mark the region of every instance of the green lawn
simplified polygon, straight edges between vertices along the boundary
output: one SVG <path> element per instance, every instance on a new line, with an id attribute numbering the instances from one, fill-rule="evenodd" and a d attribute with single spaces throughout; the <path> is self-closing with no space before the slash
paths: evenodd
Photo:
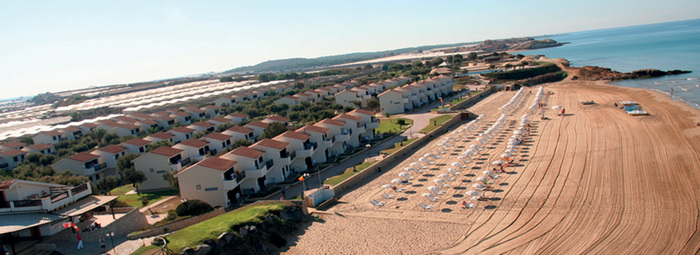
<path id="1" fill-rule="evenodd" d="M 353 171 L 352 167 L 346 169 L 342 174 L 335 176 L 329 178 L 324 181 L 324 184 L 328 184 L 332 186 L 334 186 L 350 177 L 363 170 L 370 166 L 376 162 L 364 162 L 355 166 L 357 172 Z"/>
<path id="2" fill-rule="evenodd" d="M 143 206 L 141 203 L 141 198 L 144 197 L 148 198 L 150 204 L 151 204 L 169 196 L 175 196 L 179 195 L 179 191 L 175 190 L 160 191 L 143 193 L 142 191 L 140 195 L 134 194 L 130 194 L 128 195 L 124 194 L 133 189 L 130 184 L 113 189 L 110 193 L 114 196 L 120 196 L 117 200 L 126 203 L 128 206 L 142 208 Z"/>
<path id="3" fill-rule="evenodd" d="M 437 117 L 431 118 L 430 121 L 429 125 L 420 131 L 422 133 L 428 133 L 434 130 L 445 122 L 453 117 L 455 115 L 451 115 L 447 114 L 446 115 L 442 115 Z"/>
<path id="4" fill-rule="evenodd" d="M 280 210 L 288 205 L 282 202 L 268 202 L 270 203 L 248 205 L 233 211 L 213 218 L 197 224 L 187 227 L 167 236 L 169 241 L 168 248 L 177 253 L 181 252 L 186 247 L 195 247 L 202 244 L 205 240 L 212 239 L 216 240 L 221 233 L 230 232 L 232 227 L 238 225 L 248 222 L 257 223 L 262 222 L 261 218 L 269 211 Z"/>
<path id="5" fill-rule="evenodd" d="M 132 253 L 130 254 L 133 255 L 150 255 L 155 253 L 159 251 L 159 246 L 155 246 L 149 245 L 147 246 L 143 246 L 138 249 Z"/>
<path id="6" fill-rule="evenodd" d="M 396 143 L 393 148 L 387 149 L 382 151 L 382 153 L 387 153 L 385 154 L 389 155 L 402 148 L 412 142 L 416 140 L 418 138 L 411 138 L 413 139 L 408 139 L 402 142 Z"/>
<path id="7" fill-rule="evenodd" d="M 380 119 L 380 124 L 378 128 L 376 130 L 381 133 L 399 133 L 409 128 L 409 126 L 413 124 L 413 120 L 406 118 L 387 118 L 383 119 Z M 406 123 L 406 125 L 401 126 L 397 124 L 400 119 L 403 119 Z"/>

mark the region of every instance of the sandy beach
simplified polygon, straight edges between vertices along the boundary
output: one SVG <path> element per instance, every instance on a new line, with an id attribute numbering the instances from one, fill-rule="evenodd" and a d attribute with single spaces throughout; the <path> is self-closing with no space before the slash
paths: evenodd
<path id="1" fill-rule="evenodd" d="M 427 153 L 434 153 L 438 142 L 452 134 L 448 133 L 436 139 L 381 176 L 342 196 L 339 203 L 320 215 L 323 221 L 312 223 L 284 253 L 289 254 L 423 254 L 430 253 L 453 254 L 543 254 L 584 253 L 623 254 L 696 253 L 700 247 L 700 236 L 697 231 L 700 226 L 700 127 L 695 125 L 700 119 L 700 111 L 658 92 L 618 87 L 600 82 L 566 81 L 545 85 L 546 95 L 542 98 L 546 106 L 563 105 L 567 116 L 556 116 L 552 109 L 545 112 L 549 120 L 540 120 L 538 116 L 531 117 L 532 131 L 515 154 L 515 166 L 508 167 L 483 195 L 486 201 L 474 201 L 476 208 L 464 209 L 461 201 L 473 202 L 465 194 L 477 181 L 505 149 L 508 138 L 531 103 L 537 88 L 528 88 L 520 103 L 510 112 L 507 124 L 493 140 L 487 144 L 476 161 L 468 164 L 443 191 L 439 201 L 433 202 L 422 196 L 438 175 L 444 173 L 463 151 L 475 142 L 476 132 L 458 142 L 421 174 L 411 173 L 413 178 L 409 184 L 397 186 L 406 190 L 402 193 L 383 188 L 410 164 Z M 482 132 L 500 116 L 498 108 L 510 100 L 516 92 L 498 92 L 472 107 L 469 111 L 486 116 L 479 126 Z M 630 116 L 612 105 L 621 100 L 637 101 L 650 116 Z M 379 207 L 369 204 L 372 199 L 385 201 L 386 205 Z M 578 101 L 595 100 L 595 105 L 581 105 Z M 434 205 L 432 210 L 421 209 L 420 203 Z M 395 195 L 392 199 L 382 198 L 383 193 Z"/>

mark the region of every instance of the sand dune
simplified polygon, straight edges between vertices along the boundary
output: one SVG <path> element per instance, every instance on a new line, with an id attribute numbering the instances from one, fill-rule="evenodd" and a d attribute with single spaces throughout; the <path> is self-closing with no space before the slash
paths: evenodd
<path id="1" fill-rule="evenodd" d="M 444 173 L 460 152 L 475 142 L 473 138 L 460 142 L 421 175 L 412 173 L 414 178 L 409 185 L 400 185 L 408 192 L 398 193 L 380 187 L 389 182 L 410 163 L 427 153 L 434 151 L 438 138 L 380 177 L 342 197 L 339 204 L 329 210 L 324 223 L 313 223 L 286 253 L 291 254 L 320 254 L 329 253 L 352 254 L 416 254 L 435 253 L 458 254 L 543 254 L 588 253 L 621 254 L 696 253 L 700 248 L 698 233 L 700 197 L 700 127 L 694 126 L 700 119 L 700 111 L 659 93 L 613 86 L 598 82 L 566 81 L 546 86 L 545 90 L 554 93 L 543 97 L 547 106 L 564 105 L 568 116 L 558 117 L 551 109 L 545 113 L 551 120 L 532 118 L 533 132 L 518 149 L 515 167 L 506 168 L 509 173 L 501 175 L 485 194 L 487 201 L 478 201 L 474 209 L 461 209 L 461 201 L 470 199 L 464 195 L 484 169 L 491 169 L 490 162 L 499 158 L 518 118 L 526 111 L 536 90 L 532 88 L 510 115 L 508 126 L 486 148 L 476 163 L 470 163 L 445 191 L 438 202 L 431 202 L 422 196 L 438 174 Z M 480 130 L 493 123 L 499 114 L 497 109 L 511 98 L 514 92 L 500 92 L 471 108 L 474 113 L 487 115 Z M 650 116 L 629 116 L 613 106 L 613 102 L 632 99 L 638 102 Z M 372 199 L 386 201 L 385 207 L 375 207 L 368 202 Z M 425 211 L 417 205 L 421 202 L 435 206 L 435 210 Z M 595 100 L 596 105 L 580 105 L 583 100 Z M 382 193 L 397 195 L 394 199 L 383 199 Z"/>

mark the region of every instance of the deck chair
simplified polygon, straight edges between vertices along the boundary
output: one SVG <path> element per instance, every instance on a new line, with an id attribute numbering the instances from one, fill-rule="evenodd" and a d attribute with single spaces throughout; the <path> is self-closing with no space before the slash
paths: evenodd
<path id="1" fill-rule="evenodd" d="M 385 205 L 385 202 L 383 201 L 379 201 L 375 199 L 371 200 L 370 203 L 374 206 L 381 206 Z"/>
<path id="2" fill-rule="evenodd" d="M 428 205 L 422 202 L 419 204 L 419 208 L 420 207 L 425 210 L 430 210 L 434 208 L 434 206 L 432 205 Z"/>
<path id="3" fill-rule="evenodd" d="M 382 197 L 384 197 L 386 199 L 392 199 L 396 196 L 390 194 L 384 193 L 383 192 Z"/>

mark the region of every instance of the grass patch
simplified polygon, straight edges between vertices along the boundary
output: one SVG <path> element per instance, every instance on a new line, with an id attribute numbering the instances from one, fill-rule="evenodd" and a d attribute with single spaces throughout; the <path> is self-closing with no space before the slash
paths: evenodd
<path id="1" fill-rule="evenodd" d="M 363 163 L 356 165 L 355 168 L 358 171 L 353 171 L 353 167 L 347 168 L 342 174 L 334 176 L 329 178 L 324 181 L 324 184 L 328 184 L 332 186 L 334 186 L 363 170 L 370 166 L 376 162 L 363 162 Z"/>
<path id="2" fill-rule="evenodd" d="M 282 202 L 269 202 L 271 203 L 255 204 L 246 206 L 233 211 L 213 218 L 180 230 L 172 234 L 168 235 L 167 239 L 170 241 L 168 248 L 175 252 L 180 252 L 186 247 L 195 247 L 203 244 L 203 242 L 209 239 L 216 239 L 221 233 L 230 232 L 232 227 L 248 223 L 256 224 L 262 222 L 261 218 L 270 211 L 281 210 L 288 205 Z"/>
<path id="3" fill-rule="evenodd" d="M 143 246 L 139 248 L 131 254 L 134 255 L 150 255 L 155 254 L 160 251 L 160 247 L 159 246 L 155 246 L 149 245 L 147 246 Z"/>
<path id="4" fill-rule="evenodd" d="M 171 190 L 151 192 L 142 192 L 139 195 L 135 194 L 131 194 L 127 195 L 125 194 L 133 189 L 130 184 L 113 189 L 111 192 L 112 195 L 120 196 L 116 200 L 126 203 L 128 206 L 142 208 L 141 199 L 142 197 L 146 197 L 149 201 L 149 205 L 162 199 L 171 196 L 177 196 L 180 192 L 177 190 Z"/>
<path id="5" fill-rule="evenodd" d="M 387 149 L 382 151 L 382 153 L 384 153 L 387 155 L 389 155 L 400 149 L 414 141 L 418 139 L 419 138 L 411 138 L 413 139 L 408 139 L 406 140 L 395 144 L 393 148 Z"/>
<path id="6" fill-rule="evenodd" d="M 443 115 L 436 117 L 430 119 L 430 124 L 420 131 L 418 132 L 424 133 L 428 133 L 434 130 L 445 122 L 453 117 L 455 115 L 451 115 L 447 114 L 448 115 Z"/>
<path id="7" fill-rule="evenodd" d="M 413 124 L 413 120 L 406 118 L 382 118 L 384 119 L 380 119 L 380 124 L 376 131 L 385 134 L 393 134 L 402 132 L 407 129 Z M 405 121 L 406 125 L 400 125 L 398 124 L 399 120 L 401 120 Z"/>

